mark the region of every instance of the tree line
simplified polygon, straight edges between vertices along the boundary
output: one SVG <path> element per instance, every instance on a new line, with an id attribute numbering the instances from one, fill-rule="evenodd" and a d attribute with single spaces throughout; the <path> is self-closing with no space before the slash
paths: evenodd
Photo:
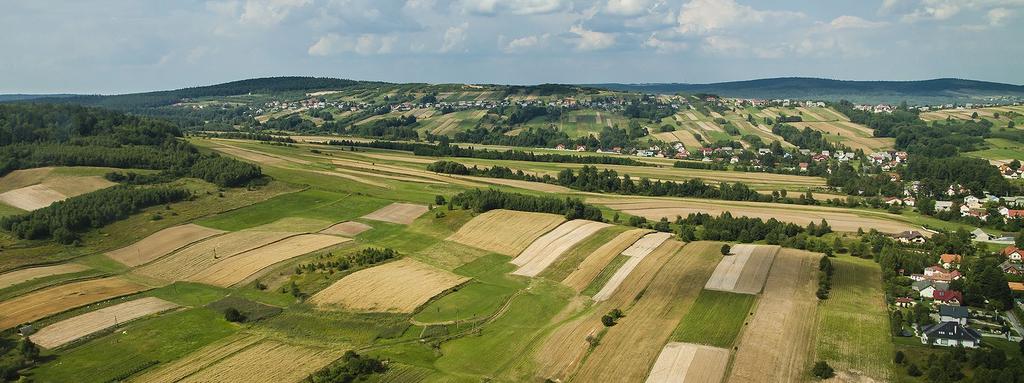
<path id="1" fill-rule="evenodd" d="M 653 166 L 627 157 L 599 156 L 564 154 L 540 154 L 517 150 L 508 150 L 504 151 L 481 149 L 451 145 L 444 141 L 438 144 L 415 143 L 388 141 L 379 141 L 366 142 L 347 140 L 330 140 L 324 143 L 333 146 L 363 147 L 394 150 L 409 151 L 417 156 L 473 158 L 495 160 L 503 160 L 554 163 L 609 164 L 639 166 Z"/>
<path id="2" fill-rule="evenodd" d="M 449 201 L 449 207 L 459 207 L 467 210 L 471 209 L 479 213 L 497 209 L 550 213 L 564 215 L 566 219 L 584 219 L 598 221 L 603 221 L 602 213 L 598 207 L 584 203 L 581 199 L 567 197 L 561 198 L 550 196 L 537 196 L 505 192 L 494 189 L 474 189 L 454 195 Z"/>

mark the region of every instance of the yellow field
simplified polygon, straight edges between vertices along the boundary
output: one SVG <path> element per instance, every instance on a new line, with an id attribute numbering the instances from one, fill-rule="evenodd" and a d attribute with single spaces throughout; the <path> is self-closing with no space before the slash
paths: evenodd
<path id="1" fill-rule="evenodd" d="M 227 287 L 241 282 L 260 271 L 277 263 L 315 251 L 349 241 L 350 239 L 335 236 L 319 234 L 303 234 L 295 236 L 222 259 L 209 267 L 187 278 L 191 281 L 213 285 Z"/>
<path id="2" fill-rule="evenodd" d="M 138 274 L 168 281 L 185 280 L 191 276 L 209 268 L 218 262 L 236 255 L 299 234 L 292 232 L 279 232 L 244 230 L 210 238 L 188 246 L 170 255 L 145 265 L 134 271 Z"/>
<path id="3" fill-rule="evenodd" d="M 541 235 L 555 228 L 565 220 L 562 216 L 552 214 L 524 212 L 505 210 L 494 210 L 484 213 L 474 218 L 462 226 L 458 231 L 448 238 L 448 240 L 477 248 L 511 256 L 516 256 Z"/>
<path id="4" fill-rule="evenodd" d="M 577 293 L 582 292 L 605 267 L 610 263 L 612 259 L 630 246 L 650 231 L 645 229 L 634 229 L 622 233 L 617 236 L 597 249 L 581 262 L 578 268 L 565 278 L 562 283 L 576 291 Z"/>
<path id="5" fill-rule="evenodd" d="M 600 230 L 611 225 L 599 222 L 584 220 L 573 220 L 564 223 L 553 230 L 538 238 L 517 257 L 512 260 L 513 264 L 520 266 L 513 274 L 528 276 L 535 276 L 552 264 L 557 258 L 570 248 Z"/>
<path id="6" fill-rule="evenodd" d="M 30 337 L 33 342 L 45 348 L 53 348 L 61 346 L 86 336 L 148 315 L 177 308 L 179 305 L 154 297 L 146 297 L 107 307 L 58 322 L 41 329 Z"/>
<path id="7" fill-rule="evenodd" d="M 459 276 L 409 258 L 404 258 L 392 262 L 354 272 L 311 297 L 309 301 L 322 308 L 330 308 L 334 307 L 361 312 L 392 312 L 411 313 L 437 295 L 469 280 L 469 278 Z"/>
<path id="8" fill-rule="evenodd" d="M 35 267 L 18 270 L 0 274 L 0 289 L 2 289 L 36 279 L 56 275 L 75 273 L 90 269 L 83 265 L 69 263 L 59 265 Z"/>
<path id="9" fill-rule="evenodd" d="M 0 303 L 0 330 L 5 330 L 23 323 L 30 322 L 77 307 L 145 290 L 148 287 L 117 277 L 106 278 L 65 284 L 48 288 L 17 297 Z"/>
<path id="10" fill-rule="evenodd" d="M 427 206 L 407 203 L 393 203 L 364 216 L 361 218 L 400 224 L 410 224 L 419 216 L 427 212 Z"/>
<path id="11" fill-rule="evenodd" d="M 224 233 L 223 231 L 204 227 L 193 224 L 186 224 L 161 230 L 129 246 L 106 253 L 107 256 L 121 263 L 131 267 L 142 265 L 164 256 L 182 247 L 220 233 Z"/>

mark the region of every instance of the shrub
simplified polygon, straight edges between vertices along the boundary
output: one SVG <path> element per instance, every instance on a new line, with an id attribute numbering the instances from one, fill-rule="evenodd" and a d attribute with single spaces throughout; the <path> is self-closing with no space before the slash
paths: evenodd
<path id="1" fill-rule="evenodd" d="M 246 318 L 239 310 L 233 307 L 229 307 L 231 308 L 226 309 L 224 315 L 225 319 L 230 322 L 240 323 L 245 322 Z"/>
<path id="2" fill-rule="evenodd" d="M 722 255 L 727 255 L 730 253 L 731 249 L 730 245 L 726 244 L 723 244 L 720 250 Z"/>
<path id="3" fill-rule="evenodd" d="M 834 369 L 825 361 L 817 361 L 811 371 L 812 375 L 820 379 L 826 379 L 831 378 L 834 374 Z"/>

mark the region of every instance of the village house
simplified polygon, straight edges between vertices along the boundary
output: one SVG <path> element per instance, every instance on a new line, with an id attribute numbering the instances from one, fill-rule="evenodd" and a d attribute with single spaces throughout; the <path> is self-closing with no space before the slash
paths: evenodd
<path id="1" fill-rule="evenodd" d="M 911 243 L 920 244 L 925 242 L 927 240 L 925 238 L 920 232 L 911 230 L 913 231 L 905 231 L 894 235 L 894 239 L 902 243 Z"/>
<path id="2" fill-rule="evenodd" d="M 935 212 L 943 212 L 950 211 L 953 205 L 953 201 L 935 201 L 934 208 Z"/>
<path id="3" fill-rule="evenodd" d="M 951 254 L 947 253 L 941 255 L 939 259 L 939 264 L 943 266 L 946 269 L 958 268 L 962 260 L 962 256 L 957 254 Z"/>
<path id="4" fill-rule="evenodd" d="M 939 305 L 938 309 L 940 322 L 956 322 L 962 325 L 967 325 L 969 314 L 969 310 L 965 307 L 961 306 Z"/>
<path id="5" fill-rule="evenodd" d="M 981 342 L 981 335 L 976 331 L 954 321 L 955 322 L 942 322 L 927 326 L 921 329 L 921 340 L 922 344 L 930 344 L 949 347 L 960 346 L 970 348 L 977 348 Z"/>
<path id="6" fill-rule="evenodd" d="M 941 302 L 948 305 L 960 305 L 963 299 L 962 295 L 959 291 L 947 290 L 935 290 L 933 293 L 932 299 L 938 302 Z"/>
<path id="7" fill-rule="evenodd" d="M 991 235 L 988 234 L 978 227 L 977 229 L 973 230 L 971 233 L 972 238 L 977 241 L 987 241 L 991 239 Z"/>
<path id="8" fill-rule="evenodd" d="M 1003 272 L 1007 274 L 1015 275 L 1019 276 L 1024 275 L 1024 264 L 1007 260 L 1000 264 L 1000 267 Z"/>
<path id="9" fill-rule="evenodd" d="M 945 282 L 937 282 L 929 280 L 915 281 L 911 286 L 913 290 L 917 291 L 920 297 L 923 298 L 933 299 L 935 291 L 948 291 L 949 284 Z"/>
<path id="10" fill-rule="evenodd" d="M 898 297 L 895 299 L 895 303 L 897 307 L 902 307 L 906 308 L 914 306 L 916 303 L 914 299 L 909 297 Z"/>
<path id="11" fill-rule="evenodd" d="M 1010 261 L 1021 262 L 1024 257 L 1024 250 L 1012 245 L 1005 247 L 1000 253 Z"/>
<path id="12" fill-rule="evenodd" d="M 1024 292 L 1024 283 L 1018 282 L 1008 282 L 1008 287 L 1009 287 L 1011 291 L 1018 293 L 1020 292 Z"/>

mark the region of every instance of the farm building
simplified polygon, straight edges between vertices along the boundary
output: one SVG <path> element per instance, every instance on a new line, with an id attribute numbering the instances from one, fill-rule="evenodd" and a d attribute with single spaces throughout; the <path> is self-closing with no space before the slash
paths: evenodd
<path id="1" fill-rule="evenodd" d="M 950 347 L 955 346 L 961 346 L 969 348 L 977 348 L 981 342 L 981 335 L 976 331 L 966 327 L 957 322 L 940 322 L 940 323 L 924 327 L 921 332 L 921 340 L 923 344 L 931 344 Z"/>
<path id="2" fill-rule="evenodd" d="M 956 322 L 962 325 L 966 325 L 969 317 L 969 310 L 965 307 L 961 306 L 939 305 L 939 312 L 940 322 Z"/>

